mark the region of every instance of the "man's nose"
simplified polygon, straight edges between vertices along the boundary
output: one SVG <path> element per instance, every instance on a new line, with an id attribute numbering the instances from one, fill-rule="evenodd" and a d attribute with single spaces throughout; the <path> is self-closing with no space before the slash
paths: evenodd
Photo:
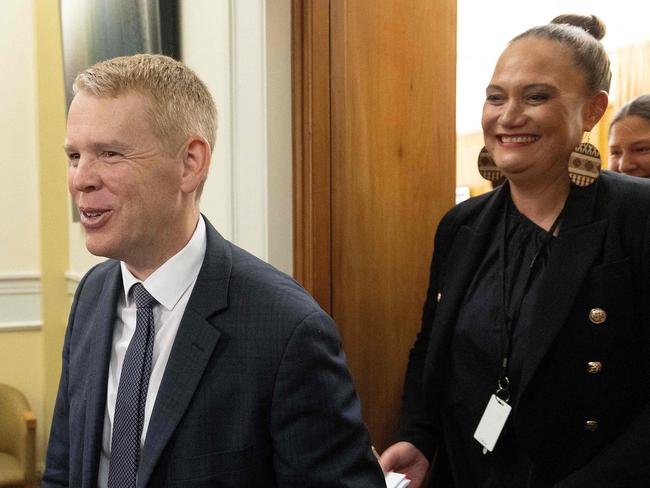
<path id="1" fill-rule="evenodd" d="M 82 192 L 88 192 L 97 190 L 101 185 L 101 180 L 96 159 L 91 157 L 83 156 L 77 160 L 76 164 L 69 167 L 71 189 Z"/>

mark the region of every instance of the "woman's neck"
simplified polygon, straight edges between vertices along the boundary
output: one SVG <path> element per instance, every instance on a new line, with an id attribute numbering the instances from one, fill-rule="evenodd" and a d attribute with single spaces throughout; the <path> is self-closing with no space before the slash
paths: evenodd
<path id="1" fill-rule="evenodd" d="M 522 182 L 510 180 L 510 191 L 512 200 L 519 212 L 543 229 L 549 230 L 564 206 L 570 190 L 570 180 L 566 172 L 551 180 L 536 183 Z"/>

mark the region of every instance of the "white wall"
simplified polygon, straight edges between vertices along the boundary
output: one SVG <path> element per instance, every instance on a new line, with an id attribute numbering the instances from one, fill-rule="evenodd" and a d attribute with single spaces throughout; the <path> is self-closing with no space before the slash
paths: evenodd
<path id="1" fill-rule="evenodd" d="M 2 179 L 0 198 L 0 272 L 35 272 L 39 270 L 39 244 L 36 135 L 35 80 L 32 4 L 24 1 L 3 2 L 3 11 L 0 17 L 0 55 L 4 73 L 0 95 L 0 145 L 2 149 L 0 164 Z"/>
<path id="2" fill-rule="evenodd" d="M 292 175 L 292 130 L 291 79 L 291 0 L 267 0 L 266 4 L 267 100 L 268 199 L 268 260 L 277 267 L 291 274 L 293 267 L 293 249 L 292 242 L 293 228 Z"/>
<path id="3" fill-rule="evenodd" d="M 219 127 L 211 171 L 202 198 L 202 210 L 225 237 L 286 272 L 292 273 L 291 120 L 291 101 L 290 0 L 180 0 L 182 58 L 208 85 L 219 109 Z"/>
<path id="4" fill-rule="evenodd" d="M 39 201 L 38 188 L 34 48 L 34 34 L 32 2 L 14 0 L 2 3 L 3 10 L 0 20 L 0 57 L 2 61 L 4 74 L 0 91 L 0 146 L 2 150 L 0 157 L 0 173 L 2 177 L 0 196 L 0 333 L 3 326 L 10 326 L 15 329 L 24 326 L 38 326 L 40 322 L 40 264 Z"/>

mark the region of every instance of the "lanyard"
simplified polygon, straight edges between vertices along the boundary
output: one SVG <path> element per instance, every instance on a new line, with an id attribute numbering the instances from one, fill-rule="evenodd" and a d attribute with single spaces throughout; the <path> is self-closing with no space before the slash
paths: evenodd
<path id="1" fill-rule="evenodd" d="M 546 237 L 533 257 L 527 269 L 523 287 L 520 296 L 515 299 L 515 307 L 510 314 L 510 298 L 514 298 L 507 293 L 506 273 L 507 263 L 507 241 L 508 221 L 510 210 L 511 200 L 509 196 L 506 201 L 506 208 L 504 213 L 502 243 L 500 258 L 501 264 L 500 268 L 501 274 L 502 310 L 504 323 L 502 329 L 502 351 L 501 370 L 497 384 L 496 396 L 505 402 L 510 400 L 510 381 L 508 375 L 508 365 L 511 353 L 513 334 L 513 325 L 518 317 L 539 257 L 553 239 L 553 235 L 563 219 L 565 207 L 559 213 L 549 230 Z"/>

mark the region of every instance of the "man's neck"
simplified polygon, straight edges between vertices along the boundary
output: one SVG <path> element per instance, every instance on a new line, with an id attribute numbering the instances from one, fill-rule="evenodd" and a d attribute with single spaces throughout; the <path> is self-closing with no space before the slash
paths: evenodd
<path id="1" fill-rule="evenodd" d="M 181 219 L 184 224 L 180 227 L 169 228 L 169 232 L 164 235 L 156 236 L 156 239 L 161 239 L 169 244 L 158 255 L 144 254 L 136 261 L 124 262 L 128 269 L 139 280 L 144 281 L 167 261 L 183 249 L 187 245 L 195 231 L 198 223 L 200 213 L 198 208 L 189 217 Z"/>

